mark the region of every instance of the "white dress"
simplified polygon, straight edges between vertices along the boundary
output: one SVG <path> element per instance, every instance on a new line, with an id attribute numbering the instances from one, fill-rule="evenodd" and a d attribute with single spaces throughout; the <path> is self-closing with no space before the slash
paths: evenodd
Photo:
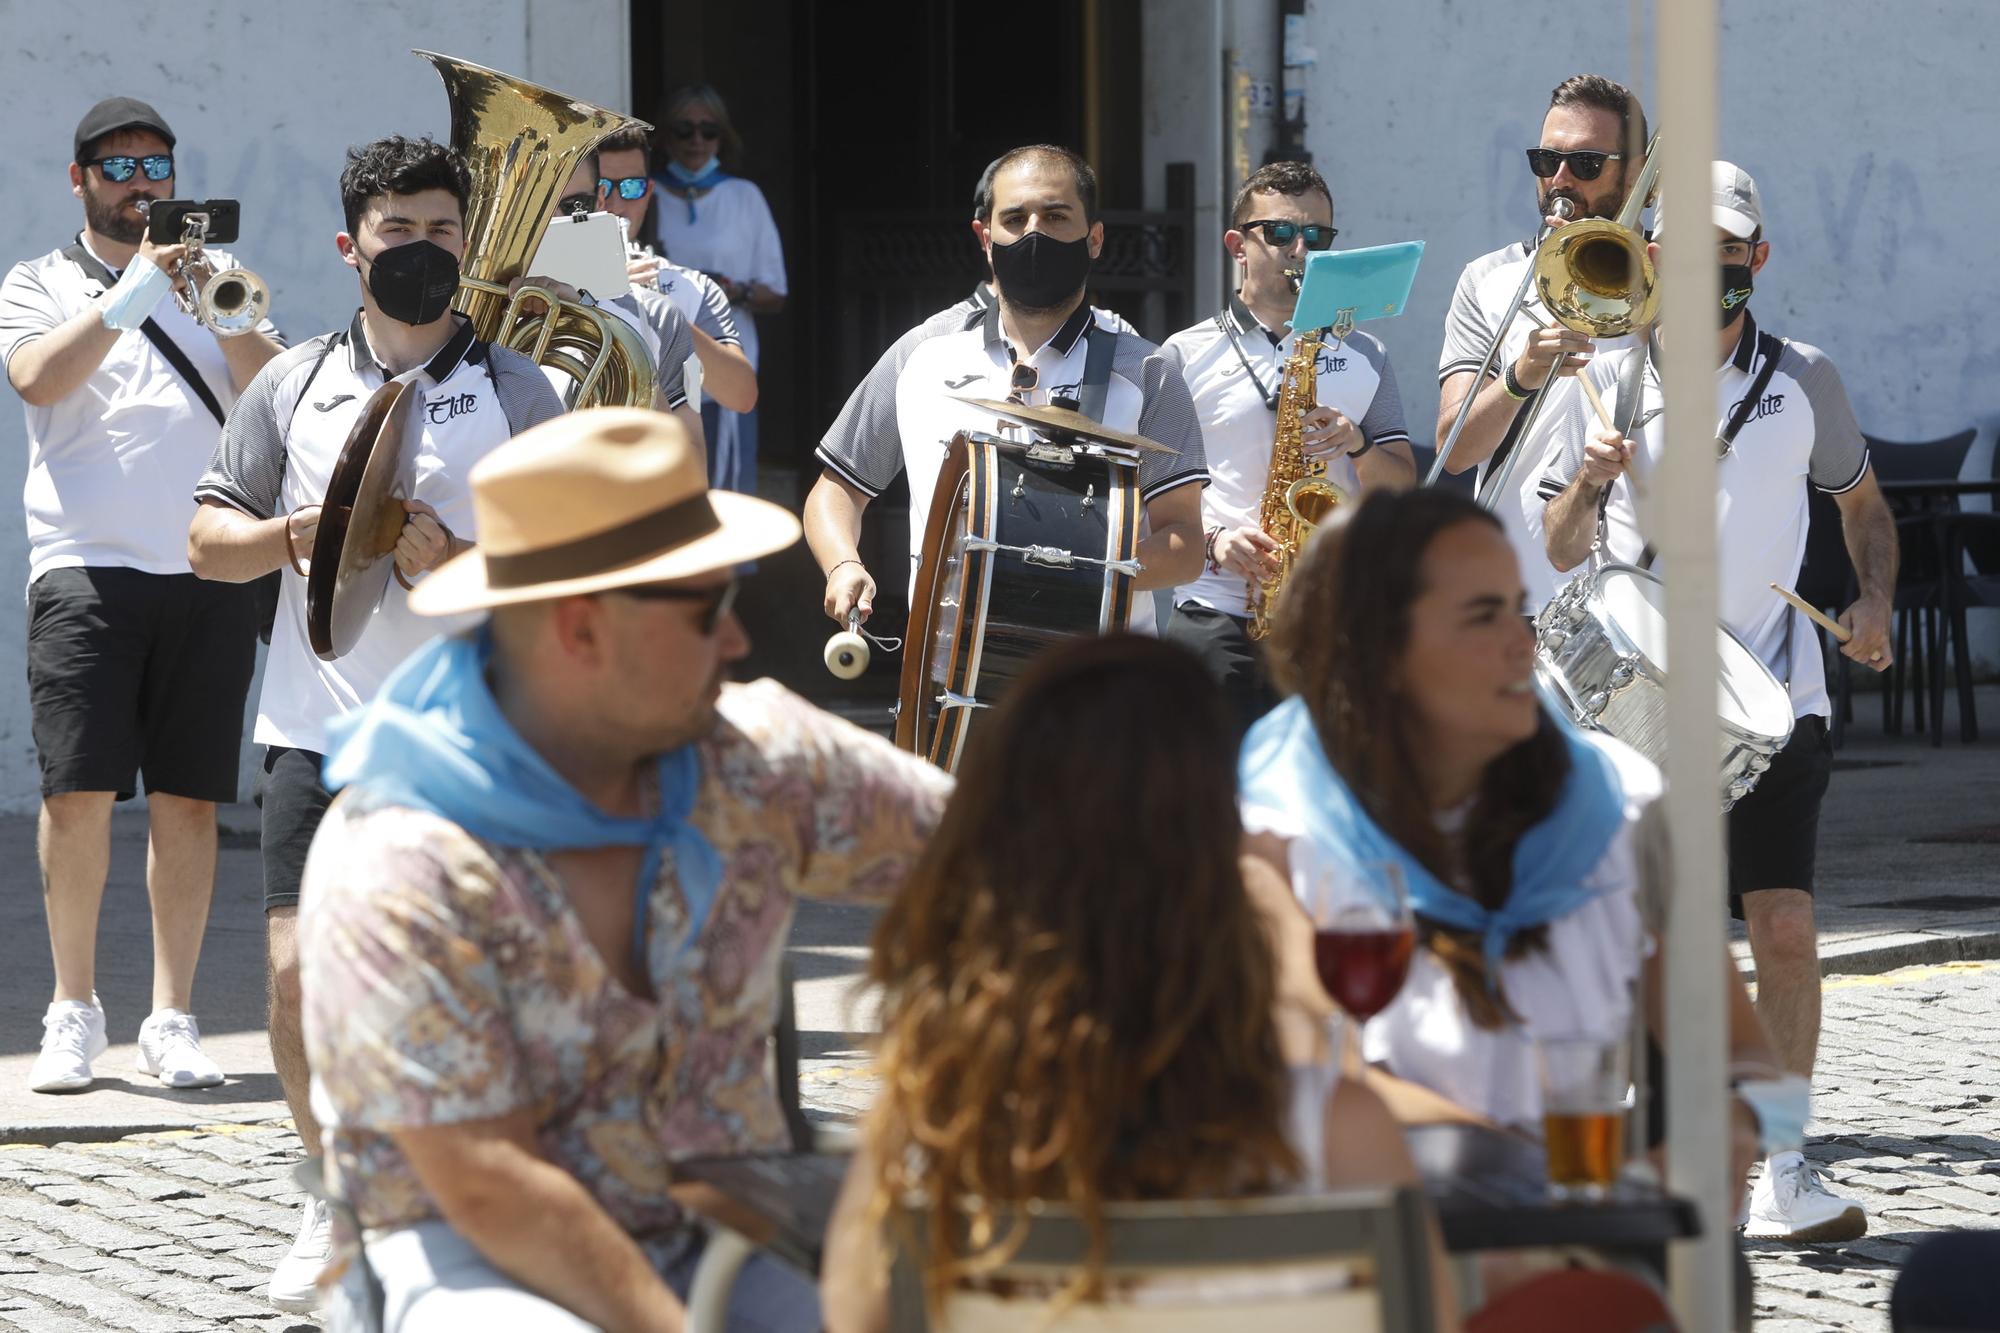
<path id="1" fill-rule="evenodd" d="M 1602 891 L 1575 910 L 1549 923 L 1548 948 L 1504 961 L 1499 974 L 1504 995 L 1521 1022 L 1490 1031 L 1472 1023 L 1447 972 L 1427 950 L 1416 950 L 1407 982 L 1394 1002 L 1361 1029 L 1363 1056 L 1398 1077 L 1425 1086 L 1474 1113 L 1501 1124 L 1541 1132 L 1541 1100 L 1533 1045 L 1537 1036 L 1619 1035 L 1629 1029 L 1640 970 L 1651 949 L 1640 905 L 1640 871 L 1636 831 L 1639 815 L 1661 791 L 1659 770 L 1620 742 L 1592 733 L 1588 738 L 1612 758 L 1626 790 L 1626 822 L 1585 881 Z M 1245 829 L 1294 839 L 1302 832 L 1298 818 L 1290 811 L 1258 805 L 1243 809 Z M 1462 810 L 1439 820 L 1445 826 L 1463 818 Z"/>

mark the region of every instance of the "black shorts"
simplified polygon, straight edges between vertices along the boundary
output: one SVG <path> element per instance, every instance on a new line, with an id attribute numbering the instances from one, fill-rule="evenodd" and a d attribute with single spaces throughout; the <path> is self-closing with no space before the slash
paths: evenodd
<path id="1" fill-rule="evenodd" d="M 1786 887 L 1812 893 L 1819 814 L 1829 783 L 1832 758 L 1826 720 L 1816 714 L 1797 718 L 1792 736 L 1753 789 L 1725 815 L 1731 909 L 1740 918 L 1742 895 L 1761 890 Z"/>
<path id="2" fill-rule="evenodd" d="M 46 571 L 28 589 L 27 667 L 34 738 L 39 756 L 44 796 L 78 792 L 113 792 L 121 800 L 133 797 L 139 777 L 146 791 L 222 803 L 236 800 L 245 701 L 255 666 L 256 608 L 248 586 L 203 580 L 192 574 L 154 574 L 121 567 L 64 567 Z"/>
<path id="3" fill-rule="evenodd" d="M 1161 637 L 1193 651 L 1220 686 L 1236 718 L 1238 737 L 1280 701 L 1266 671 L 1263 646 L 1248 636 L 1248 621 L 1192 602 L 1176 607 Z"/>
<path id="4" fill-rule="evenodd" d="M 265 752 L 259 799 L 261 810 L 261 845 L 265 892 L 265 911 L 299 904 L 301 879 L 310 845 L 332 798 L 321 782 L 322 755 L 300 749 L 269 747 Z"/>

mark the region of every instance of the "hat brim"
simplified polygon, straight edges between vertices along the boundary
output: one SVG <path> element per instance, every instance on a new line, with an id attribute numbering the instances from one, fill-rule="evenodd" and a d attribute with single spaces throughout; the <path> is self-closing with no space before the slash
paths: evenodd
<path id="1" fill-rule="evenodd" d="M 615 568 L 576 578 L 501 587 L 491 586 L 483 553 L 477 546 L 445 563 L 420 580 L 407 601 L 411 610 L 419 615 L 441 617 L 497 607 L 601 592 L 628 586 L 675 581 L 743 564 L 789 547 L 803 534 L 799 520 L 784 508 L 757 498 L 724 491 L 710 491 L 707 495 L 721 522 L 716 531 L 667 551 Z"/>
<path id="2" fill-rule="evenodd" d="M 1749 215 L 1721 205 L 1713 205 L 1712 210 L 1714 224 L 1739 240 L 1748 239 L 1758 230 L 1758 223 Z"/>

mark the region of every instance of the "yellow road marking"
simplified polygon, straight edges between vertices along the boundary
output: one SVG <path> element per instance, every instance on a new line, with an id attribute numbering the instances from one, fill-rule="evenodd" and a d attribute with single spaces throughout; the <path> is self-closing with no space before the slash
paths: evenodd
<path id="1" fill-rule="evenodd" d="M 1878 974 L 1842 976 L 1826 980 L 1821 984 L 1824 991 L 1863 987 L 1882 987 L 1927 980 L 1942 976 L 1981 973 L 2000 965 L 1993 961 L 1958 961 L 1943 964 L 1914 966 Z"/>

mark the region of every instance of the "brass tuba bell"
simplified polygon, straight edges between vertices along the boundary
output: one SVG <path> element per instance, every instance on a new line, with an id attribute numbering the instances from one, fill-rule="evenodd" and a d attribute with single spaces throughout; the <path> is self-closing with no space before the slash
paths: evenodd
<path id="1" fill-rule="evenodd" d="M 544 235 L 558 196 L 583 155 L 612 133 L 629 125 L 651 130 L 646 123 L 487 68 L 432 51 L 414 52 L 432 63 L 446 84 L 451 114 L 451 146 L 464 158 L 472 181 L 464 225 L 465 253 L 455 308 L 468 317 L 478 338 L 515 349 L 575 380 L 572 407 L 653 405 L 656 375 L 645 341 L 622 317 L 588 305 L 558 300 L 546 289 L 527 285 L 509 297 L 508 284 L 525 273 Z M 545 310 L 528 314 L 524 305 L 536 297 Z"/>

